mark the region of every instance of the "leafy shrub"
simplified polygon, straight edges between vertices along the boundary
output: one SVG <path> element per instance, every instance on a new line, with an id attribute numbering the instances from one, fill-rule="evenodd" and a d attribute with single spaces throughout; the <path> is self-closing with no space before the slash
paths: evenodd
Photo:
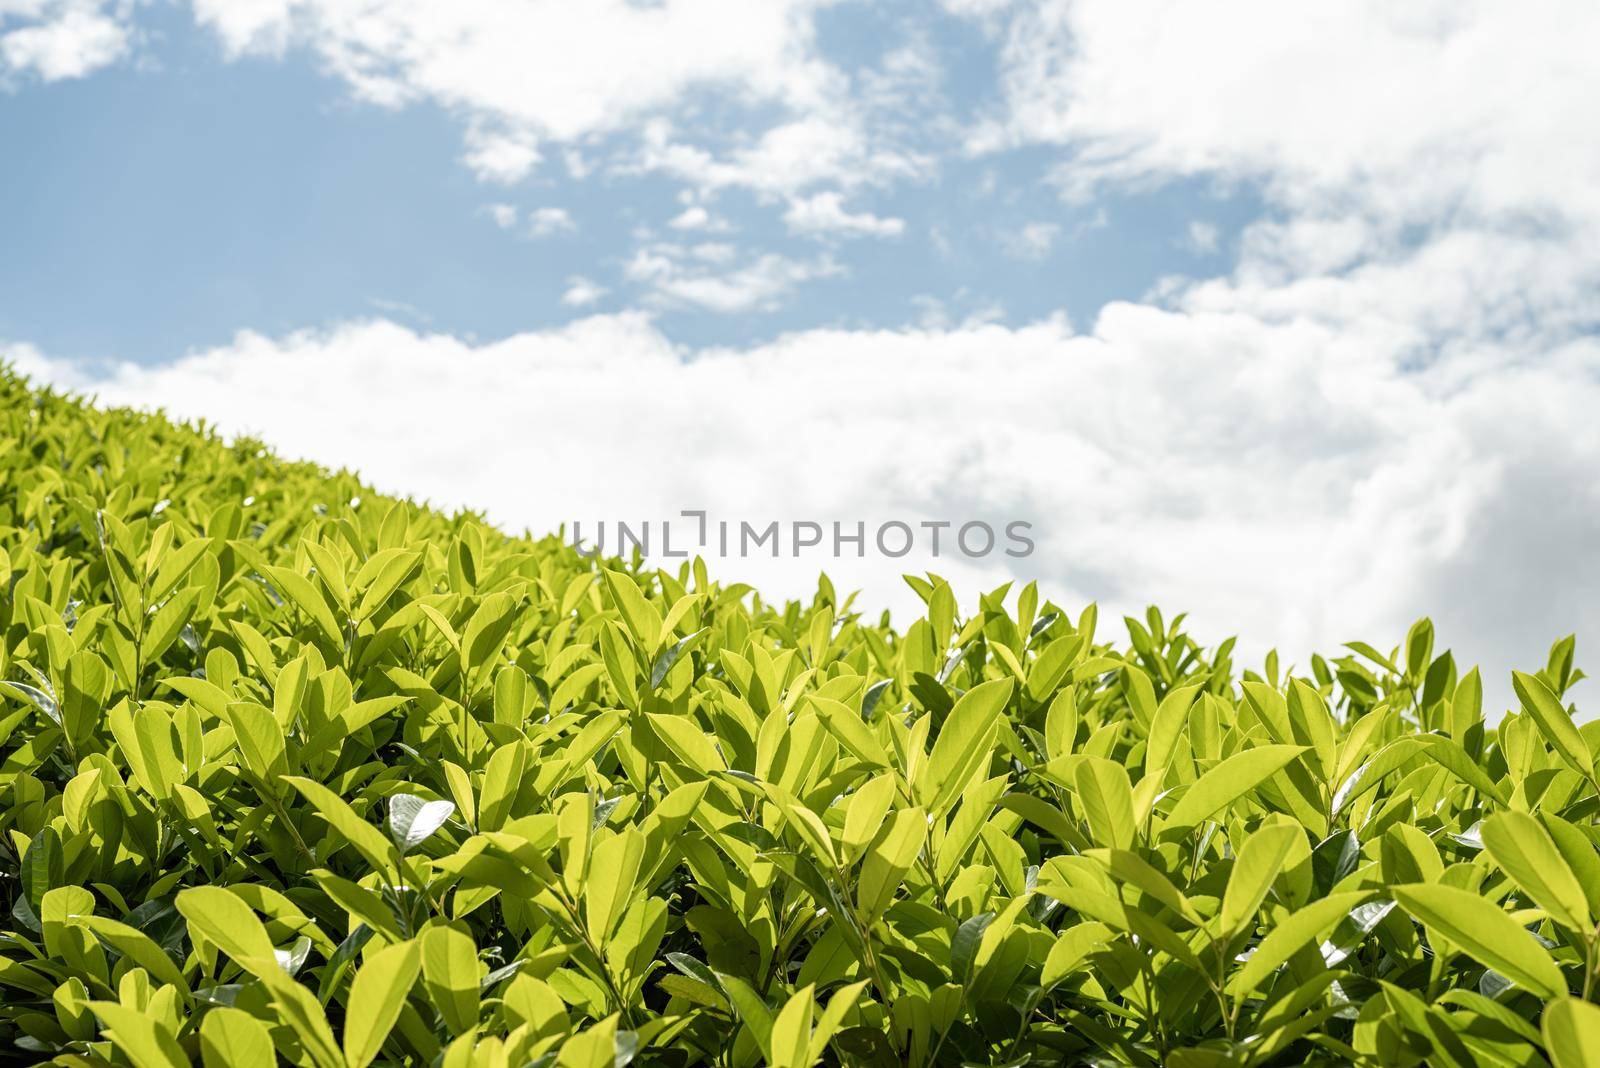
<path id="1" fill-rule="evenodd" d="M 991 592 L 964 618 L 946 582 L 911 578 L 928 610 L 901 633 L 865 619 L 823 579 L 810 604 L 768 605 L 746 587 L 714 584 L 698 560 L 672 573 L 583 559 L 556 539 L 507 538 L 467 515 L 447 517 L 162 418 L 94 408 L 0 377 L 0 626 L 0 905 L 0 1041 L 12 1061 L 86 1065 L 565 1065 L 1297 1064 L 1599 1064 L 1600 866 L 1594 724 L 1576 726 L 1562 696 L 1579 677 L 1567 639 L 1537 674 L 1515 676 L 1522 709 L 1486 724 L 1477 671 L 1462 673 L 1424 621 L 1391 654 L 1363 645 L 1294 677 L 1270 657 L 1261 672 L 1235 669 L 1228 644 L 1207 652 L 1156 611 L 1127 623 L 1127 647 L 1099 642 L 1094 607 L 1075 616 L 1025 590 Z"/>

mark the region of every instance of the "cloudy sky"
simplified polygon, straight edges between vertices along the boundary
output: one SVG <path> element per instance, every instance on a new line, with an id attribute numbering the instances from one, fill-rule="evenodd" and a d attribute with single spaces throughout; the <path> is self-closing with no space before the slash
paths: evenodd
<path id="1" fill-rule="evenodd" d="M 966 590 L 1031 577 L 1059 602 L 1189 611 L 1200 634 L 1301 656 L 1358 637 L 1389 646 L 1423 613 L 1459 653 L 1493 671 L 1539 664 L 1554 637 L 1600 632 L 1600 70 L 1600 6 L 1586 0 L 1360 2 L 1049 0 L 840 0 L 0 0 L 0 353 L 40 379 L 258 434 L 290 454 L 357 469 L 385 489 L 482 509 L 509 527 L 670 518 L 688 508 L 733 521 L 1031 523 L 1037 550 L 1024 560 L 942 553 L 725 560 L 720 572 L 798 595 L 821 565 L 875 606 L 908 606 L 899 572 L 934 568 Z"/>

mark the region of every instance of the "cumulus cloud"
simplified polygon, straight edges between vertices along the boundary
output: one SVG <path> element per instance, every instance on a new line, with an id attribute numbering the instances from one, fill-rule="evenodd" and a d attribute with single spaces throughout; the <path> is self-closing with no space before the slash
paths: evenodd
<path id="1" fill-rule="evenodd" d="M 732 228 L 727 221 L 713 215 L 702 205 L 690 205 L 677 215 L 670 219 L 667 225 L 672 228 L 682 230 L 703 230 L 711 232 L 726 232 Z"/>
<path id="2" fill-rule="evenodd" d="M 570 276 L 567 281 L 567 288 L 560 298 L 564 305 L 577 308 L 587 307 L 596 303 L 608 293 L 607 289 L 592 280 L 582 276 Z"/>
<path id="3" fill-rule="evenodd" d="M 1046 0 L 1017 9 L 1003 52 L 1005 111 L 983 136 L 1072 146 L 1069 169 L 1080 181 L 1213 172 L 1249 174 L 1268 181 L 1277 195 L 1300 203 L 1333 191 L 1356 195 L 1391 212 L 1446 214 L 1459 210 L 1538 210 L 1553 202 L 1600 207 L 1600 193 L 1578 176 L 1593 171 L 1600 149 L 1593 139 L 1564 136 L 1580 118 L 1571 106 L 1600 93 L 1600 70 L 1588 59 L 1600 27 L 1600 10 L 1582 0 L 1549 0 L 1521 5 L 1433 0 L 1399 6 L 1368 0 L 1323 7 L 1236 0 L 1199 9 L 1176 0 L 1134 7 L 1111 0 Z"/>
<path id="4" fill-rule="evenodd" d="M 845 236 L 896 237 L 905 231 L 904 219 L 879 216 L 868 212 L 850 212 L 843 205 L 843 196 L 836 192 L 823 192 L 807 197 L 797 198 L 791 201 L 784 218 L 791 232 L 814 234 L 833 234 Z"/>
<path id="5" fill-rule="evenodd" d="M 1069 196 L 1087 197 L 1111 183 L 1143 185 L 1196 176 L 1255 184 L 1288 218 L 1262 227 L 1255 241 L 1291 241 L 1309 225 L 1366 255 L 1402 257 L 1416 244 L 1469 230 L 1514 246 L 1534 234 L 1589 261 L 1600 240 L 1600 141 L 1587 135 L 1582 118 L 1600 92 L 1600 66 L 1591 62 L 1589 43 L 1600 36 L 1600 7 L 1577 0 L 1550 0 L 1520 5 L 1436 0 L 1396 7 L 1373 0 L 1315 8 L 1257 0 L 1235 0 L 1201 9 L 1175 1 L 1133 6 L 1110 0 L 1044 0 L 1012 8 L 1001 56 L 1003 105 L 971 135 L 975 151 L 1042 144 L 1062 147 L 1054 178 Z"/>
<path id="6" fill-rule="evenodd" d="M 520 181 L 532 173 L 542 159 L 536 136 L 526 131 L 487 130 L 480 124 L 475 124 L 469 128 L 466 138 L 467 148 L 462 158 L 463 163 L 480 179 L 487 182 L 509 185 Z"/>
<path id="7" fill-rule="evenodd" d="M 723 86 L 778 102 L 802 102 L 817 97 L 828 73 L 809 53 L 809 0 L 669 0 L 649 5 L 603 0 L 578 5 L 486 2 L 479 0 L 443 5 L 424 0 L 357 0 L 195 0 L 196 18 L 214 29 L 233 51 L 278 50 L 288 41 L 314 50 L 333 73 L 346 79 L 356 91 L 382 102 L 423 97 L 529 128 L 565 142 L 617 126 L 672 101 L 697 86 Z"/>
<path id="8" fill-rule="evenodd" d="M 1013 5 L 1014 0 L 941 0 L 942 6 L 953 13 L 968 16 L 980 16 L 989 17 L 997 15 Z"/>
<path id="9" fill-rule="evenodd" d="M 730 266 L 738 251 L 723 243 L 705 243 L 688 247 L 667 243 L 657 243 L 638 249 L 624 270 L 628 280 L 647 287 L 652 303 L 690 305 L 721 314 L 771 310 L 798 285 L 813 279 L 838 275 L 842 270 L 828 257 L 805 261 L 773 253 L 762 254 L 740 266 Z"/>
<path id="10" fill-rule="evenodd" d="M 504 203 L 493 203 L 485 206 L 484 211 L 500 229 L 509 229 L 515 226 L 520 213 L 516 206 Z"/>
<path id="11" fill-rule="evenodd" d="M 644 5 L 623 0 L 594 0 L 580 4 L 510 3 L 476 0 L 445 4 L 427 0 L 193 0 L 197 20 L 213 29 L 232 54 L 306 48 L 360 97 L 385 106 L 423 99 L 460 111 L 487 132 L 469 160 L 501 177 L 527 173 L 541 139 L 569 144 L 625 128 L 699 90 L 720 90 L 747 101 L 805 111 L 827 97 L 835 72 L 814 54 L 811 19 L 816 0 L 668 0 Z"/>
<path id="12" fill-rule="evenodd" d="M 925 154 L 881 142 L 856 116 L 828 110 L 806 115 L 768 128 L 750 144 L 723 151 L 709 149 L 682 137 L 682 131 L 667 119 L 654 119 L 643 128 L 638 159 L 623 170 L 661 173 L 683 180 L 702 190 L 747 189 L 766 196 L 791 196 L 829 182 L 846 186 L 879 185 L 929 176 L 935 162 Z"/>
<path id="13" fill-rule="evenodd" d="M 576 224 L 567 210 L 559 207 L 546 206 L 535 209 L 528 214 L 528 234 L 534 237 L 545 237 L 564 232 L 576 231 Z"/>
<path id="14" fill-rule="evenodd" d="M 122 58 L 129 52 L 132 30 L 126 5 L 94 0 L 8 0 L 0 5 L 0 88 L 8 77 L 30 75 L 47 82 L 83 77 Z"/>
<path id="15" fill-rule="evenodd" d="M 464 125 L 462 162 L 482 181 L 511 185 L 529 179 L 553 155 L 576 181 L 596 170 L 619 176 L 650 174 L 665 177 L 705 196 L 729 189 L 753 191 L 766 206 L 784 205 L 799 195 L 930 178 L 937 168 L 931 154 L 915 146 L 933 129 L 953 143 L 957 126 L 936 116 L 941 69 L 914 25 L 872 65 L 838 61 L 819 44 L 816 15 L 836 0 L 590 0 L 577 4 L 475 0 L 444 4 L 429 0 L 191 0 L 196 20 L 213 31 L 228 55 L 309 53 L 358 99 L 388 108 L 424 103 L 442 106 Z M 826 204 L 795 212 L 793 224 L 810 232 L 887 235 L 899 221 L 858 214 L 828 218 Z M 702 209 L 689 208 L 674 221 L 686 228 Z"/>

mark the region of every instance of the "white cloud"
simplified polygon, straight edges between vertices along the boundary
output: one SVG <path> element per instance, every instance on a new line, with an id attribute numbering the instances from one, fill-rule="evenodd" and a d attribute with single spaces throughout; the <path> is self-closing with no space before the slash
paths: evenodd
<path id="1" fill-rule="evenodd" d="M 528 234 L 534 237 L 547 237 L 558 233 L 575 231 L 576 225 L 568 211 L 564 208 L 547 206 L 535 209 L 528 214 Z"/>
<path id="2" fill-rule="evenodd" d="M 835 234 L 850 236 L 895 237 L 903 233 L 905 226 L 904 219 L 878 216 L 868 212 L 853 213 L 843 208 L 843 196 L 837 192 L 822 192 L 806 197 L 799 197 L 791 201 L 784 218 L 791 232 L 814 234 Z"/>
<path id="3" fill-rule="evenodd" d="M 1214 253 L 1218 250 L 1221 236 L 1220 229 L 1214 224 L 1199 220 L 1192 220 L 1188 226 L 1186 235 L 1188 247 L 1193 251 L 1204 254 Z"/>
<path id="4" fill-rule="evenodd" d="M 191 0 L 196 21 L 212 29 L 219 37 L 227 54 L 235 57 L 247 53 L 280 56 L 288 46 L 294 11 L 302 5 L 301 0 Z"/>
<path id="5" fill-rule="evenodd" d="M 811 0 L 668 0 L 644 5 L 624 0 L 588 0 L 580 4 L 502 2 L 498 0 L 383 0 L 195 0 L 196 19 L 215 30 L 229 51 L 281 53 L 286 46 L 304 46 L 360 97 L 385 105 L 425 99 L 455 110 L 512 138 L 519 166 L 540 140 L 573 144 L 587 137 L 626 128 L 701 89 L 722 90 L 741 100 L 806 110 L 823 99 L 835 74 L 812 53 Z M 500 165 L 511 149 L 497 142 L 474 153 L 495 158 L 495 174 L 515 170 Z"/>
<path id="6" fill-rule="evenodd" d="M 1407 345 L 1405 361 L 1433 361 L 1491 340 L 1520 340 L 1518 349 L 1459 366 L 1531 362 L 1600 318 L 1592 293 L 1600 283 L 1600 140 L 1589 136 L 1582 120 L 1600 94 L 1600 66 L 1590 61 L 1588 42 L 1600 37 L 1600 7 L 1575 0 L 1516 5 L 1435 0 L 1398 7 L 1371 0 L 1309 9 L 1262 0 L 1231 0 L 1203 11 L 1176 1 L 1138 8 L 1108 0 L 1047 1 L 1014 9 L 1002 54 L 1005 108 L 974 135 L 973 148 L 1044 142 L 1064 148 L 1055 178 L 1070 195 L 1087 197 L 1109 183 L 1151 185 L 1186 176 L 1253 184 L 1277 211 L 1244 230 L 1233 274 L 1194 286 L 1183 299 L 1195 309 L 1244 311 L 1279 323 L 1302 319 Z"/>
<path id="7" fill-rule="evenodd" d="M 46 82 L 83 77 L 116 61 L 129 53 L 132 31 L 125 6 L 96 0 L 12 0 L 0 4 L 0 86 L 8 75 L 31 75 Z"/>
<path id="8" fill-rule="evenodd" d="M 607 288 L 583 276 L 572 276 L 567 279 L 568 288 L 562 293 L 561 302 L 569 307 L 582 308 L 595 304 L 609 292 Z"/>
<path id="9" fill-rule="evenodd" d="M 724 220 L 713 215 L 704 207 L 699 205 L 691 205 L 668 221 L 668 226 L 676 229 L 687 230 L 704 230 L 710 232 L 725 232 L 731 229 L 730 225 Z"/>
<path id="10" fill-rule="evenodd" d="M 519 214 L 518 208 L 514 205 L 502 203 L 494 203 L 486 206 L 484 210 L 500 229 L 509 229 L 516 225 Z"/>
<path id="11" fill-rule="evenodd" d="M 1020 259 L 1039 261 L 1047 258 L 1061 234 L 1061 225 L 1042 221 L 1033 221 L 1025 224 L 1018 229 L 1001 235 L 1001 244 L 1008 255 Z"/>
<path id="12" fill-rule="evenodd" d="M 122 366 L 96 377 L 28 350 L 10 352 L 29 373 L 98 392 L 108 402 L 155 406 L 264 436 L 290 454 L 358 468 L 379 485 L 445 503 L 479 505 L 510 528 L 548 529 L 566 521 L 668 519 L 688 507 L 736 520 L 1031 520 L 1039 551 L 1029 560 L 910 557 L 723 561 L 718 571 L 798 595 L 819 563 L 867 593 L 867 605 L 909 604 L 895 575 L 932 567 L 972 590 L 1015 573 L 1040 577 L 1047 594 L 1072 605 L 1094 596 L 1113 614 L 1153 601 L 1194 615 L 1210 638 L 1235 630 L 1298 654 L 1358 636 L 1396 642 L 1415 611 L 1432 610 L 1447 640 L 1496 669 L 1536 661 L 1551 637 L 1600 624 L 1600 559 L 1590 550 L 1600 533 L 1600 343 L 1576 340 L 1504 375 L 1462 379 L 1457 361 L 1403 371 L 1409 340 L 1376 324 L 1329 324 L 1227 311 L 1112 304 L 1085 336 L 1057 322 L 876 331 L 811 330 L 747 349 L 686 350 L 637 315 L 601 316 L 484 345 L 377 321 L 272 340 L 255 334 L 161 367 Z M 582 443 L 583 464 L 546 465 L 530 486 L 519 428 L 534 424 L 549 442 Z M 1481 339 L 1474 361 L 1513 352 Z M 359 392 L 368 402 L 352 411 L 343 399 Z"/>
<path id="13" fill-rule="evenodd" d="M 467 150 L 462 160 L 477 176 L 480 180 L 502 184 L 513 184 L 527 177 L 542 160 L 536 137 L 526 132 L 491 131 L 476 123 L 467 132 Z"/>
<path id="14" fill-rule="evenodd" d="M 689 247 L 688 254 L 696 259 L 713 264 L 729 264 L 738 256 L 738 250 L 734 245 L 724 242 L 702 242 Z"/>
<path id="15" fill-rule="evenodd" d="M 1357 208 L 1391 217 L 1429 220 L 1528 213 L 1536 220 L 1553 205 L 1590 219 L 1600 216 L 1600 187 L 1589 179 L 1600 169 L 1600 140 L 1585 135 L 1589 102 L 1600 96 L 1600 66 L 1592 62 L 1592 42 L 1600 38 L 1600 8 L 1583 0 L 1547 0 L 1526 4 L 1429 0 L 1399 6 L 1368 0 L 1310 8 L 1264 0 L 1234 0 L 1200 7 L 1175 0 L 1135 6 L 1112 0 L 1047 0 L 1018 9 L 1003 52 L 1005 111 L 978 135 L 977 146 L 1050 141 L 1071 148 L 1064 175 L 1080 187 L 1100 181 L 1211 174 L 1262 180 L 1273 198 L 1300 208 Z"/>
<path id="16" fill-rule="evenodd" d="M 942 6 L 953 13 L 963 15 L 985 17 L 997 15 L 1012 6 L 1014 0 L 941 0 Z"/>
<path id="17" fill-rule="evenodd" d="M 520 220 L 525 221 L 525 232 L 529 237 L 542 238 L 576 231 L 577 225 L 570 213 L 562 207 L 546 206 L 533 209 L 524 214 L 514 205 L 503 203 L 494 203 L 485 206 L 483 210 L 501 230 L 510 230 L 516 228 Z"/>
<path id="18" fill-rule="evenodd" d="M 576 181 L 582 181 L 588 177 L 592 169 L 590 161 L 577 149 L 570 147 L 563 150 L 562 157 L 569 177 Z"/>
<path id="19" fill-rule="evenodd" d="M 659 243 L 640 248 L 626 266 L 625 275 L 629 280 L 649 288 L 651 302 L 658 304 L 685 304 L 720 313 L 771 311 L 798 285 L 814 279 L 838 275 L 841 269 L 828 258 L 805 262 L 773 253 L 763 254 L 741 267 L 729 268 L 735 250 L 724 244 L 703 244 L 687 248 L 667 243 Z"/>
<path id="20" fill-rule="evenodd" d="M 924 155 L 885 144 L 873 137 L 859 117 L 846 113 L 828 112 L 804 116 L 769 128 L 752 144 L 719 154 L 683 139 L 672 123 L 660 118 L 645 125 L 638 162 L 625 169 L 666 173 L 707 191 L 744 187 L 766 196 L 790 196 L 828 182 L 852 186 L 924 178 L 933 170 L 933 161 Z"/>

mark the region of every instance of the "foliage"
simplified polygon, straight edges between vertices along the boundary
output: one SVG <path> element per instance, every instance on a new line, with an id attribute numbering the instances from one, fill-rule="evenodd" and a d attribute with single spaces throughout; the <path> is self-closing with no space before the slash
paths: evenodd
<path id="1" fill-rule="evenodd" d="M 1486 724 L 1477 671 L 1461 672 L 1424 621 L 1391 653 L 1361 644 L 1295 675 L 1270 658 L 1259 672 L 1235 668 L 1230 642 L 1207 652 L 1157 611 L 1127 622 L 1127 646 L 1098 641 L 1095 608 L 1073 615 L 1027 589 L 988 593 L 966 616 L 945 581 L 911 577 L 927 611 L 901 632 L 864 618 L 823 579 L 810 604 L 768 605 L 746 587 L 717 585 L 697 559 L 672 572 L 583 558 L 554 538 L 520 538 L 375 494 L 357 482 L 153 416 L 102 410 L 0 376 L 0 689 L 0 1058 L 78 1065 L 546 1065 L 1304 1064 L 1586 1065 L 1600 1062 L 1600 1010 L 1589 1002 L 1600 957 L 1595 723 L 1576 726 L 1563 696 L 1578 677 L 1569 638 L 1538 673 L 1515 677 L 1521 709 Z"/>

